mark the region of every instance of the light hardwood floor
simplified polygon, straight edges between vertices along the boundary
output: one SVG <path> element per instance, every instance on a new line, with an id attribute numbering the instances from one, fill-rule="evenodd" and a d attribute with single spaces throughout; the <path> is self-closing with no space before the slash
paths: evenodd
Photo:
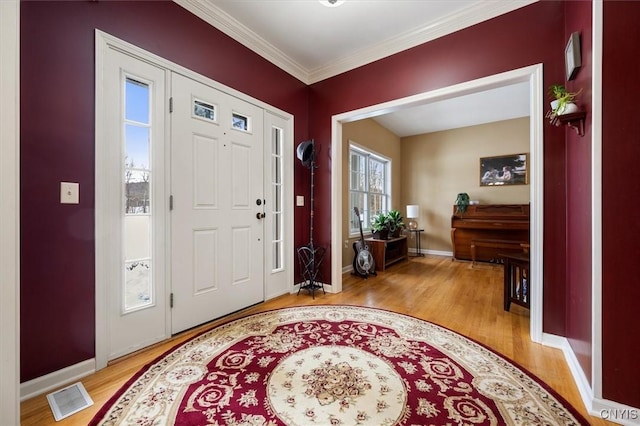
<path id="1" fill-rule="evenodd" d="M 95 402 L 92 406 L 56 424 L 44 395 L 23 402 L 21 406 L 22 425 L 85 425 L 117 389 L 142 367 L 175 345 L 204 330 L 231 319 L 251 313 L 291 306 L 327 304 L 344 304 L 374 307 L 411 315 L 449 328 L 490 347 L 536 375 L 566 399 L 594 425 L 614 424 L 587 414 L 561 351 L 533 343 L 529 340 L 529 311 L 513 304 L 510 313 L 502 309 L 502 267 L 482 262 L 471 269 L 469 262 L 452 262 L 450 258 L 427 255 L 396 264 L 377 276 L 364 279 L 351 275 L 344 275 L 343 292 L 338 294 L 324 294 L 316 292 L 315 299 L 303 291 L 298 295 L 285 295 L 255 306 L 241 312 L 179 335 L 166 342 L 111 363 L 108 367 L 81 380 Z"/>

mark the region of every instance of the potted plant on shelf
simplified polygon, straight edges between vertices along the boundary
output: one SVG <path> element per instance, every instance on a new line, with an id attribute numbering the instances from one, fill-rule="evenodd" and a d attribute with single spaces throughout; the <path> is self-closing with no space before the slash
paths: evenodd
<path id="1" fill-rule="evenodd" d="M 371 223 L 371 227 L 372 235 L 374 239 L 380 239 L 384 240 L 388 239 L 388 235 L 389 231 L 388 226 L 388 218 L 387 214 L 383 213 L 379 213 L 373 217 Z"/>
<path id="2" fill-rule="evenodd" d="M 463 214 L 465 213 L 470 203 L 470 198 L 468 194 L 466 193 L 458 193 L 455 201 L 456 209 L 456 213 Z"/>
<path id="3" fill-rule="evenodd" d="M 573 113 L 578 111 L 578 108 L 574 101 L 581 92 L 582 88 L 577 92 L 568 92 L 565 86 L 561 84 L 555 84 L 550 86 L 549 91 L 549 95 L 551 98 L 551 109 L 547 114 L 547 118 L 554 118 L 555 116 Z"/>
<path id="4" fill-rule="evenodd" d="M 389 235 L 394 238 L 400 237 L 400 233 L 405 226 L 403 222 L 403 218 L 401 214 L 398 210 L 390 210 L 387 216 L 388 220 L 387 224 L 389 231 Z"/>

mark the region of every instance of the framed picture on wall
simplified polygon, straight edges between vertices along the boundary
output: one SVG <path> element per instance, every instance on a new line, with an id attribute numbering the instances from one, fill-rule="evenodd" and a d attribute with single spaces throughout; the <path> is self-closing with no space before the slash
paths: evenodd
<path id="1" fill-rule="evenodd" d="M 565 57 L 566 77 L 567 81 L 574 79 L 577 73 L 581 66 L 581 53 L 580 32 L 573 32 L 570 36 L 565 49 Z"/>
<path id="2" fill-rule="evenodd" d="M 528 184 L 528 153 L 515 154 L 500 156 L 486 157 L 480 158 L 480 186 L 493 186 L 516 185 L 523 185 Z"/>

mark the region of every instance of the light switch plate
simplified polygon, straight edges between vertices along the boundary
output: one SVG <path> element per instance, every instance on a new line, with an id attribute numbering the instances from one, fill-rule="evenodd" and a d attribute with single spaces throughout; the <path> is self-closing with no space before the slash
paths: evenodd
<path id="1" fill-rule="evenodd" d="M 296 206 L 304 206 L 304 196 L 302 196 L 298 195 L 297 197 L 296 195 Z"/>
<path id="2" fill-rule="evenodd" d="M 79 183 L 61 182 L 60 191 L 60 200 L 61 204 L 79 204 Z"/>

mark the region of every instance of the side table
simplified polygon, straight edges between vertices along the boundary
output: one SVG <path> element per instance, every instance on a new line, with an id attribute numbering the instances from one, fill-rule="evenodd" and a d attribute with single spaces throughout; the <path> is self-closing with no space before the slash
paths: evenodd
<path id="1" fill-rule="evenodd" d="M 401 235 L 400 237 L 383 240 L 370 238 L 365 240 L 373 257 L 376 271 L 385 271 L 387 267 L 399 261 L 406 260 L 408 256 L 407 239 L 407 235 Z"/>
<path id="2" fill-rule="evenodd" d="M 421 251 L 421 241 L 420 236 L 424 229 L 408 229 L 407 231 L 415 234 L 414 236 L 416 240 L 416 254 L 414 255 L 408 256 L 411 257 L 423 257 L 424 255 Z"/>
<path id="3" fill-rule="evenodd" d="M 529 254 L 500 254 L 504 261 L 504 310 L 509 312 L 511 303 L 517 304 L 526 308 L 530 309 L 530 299 L 529 268 Z"/>

